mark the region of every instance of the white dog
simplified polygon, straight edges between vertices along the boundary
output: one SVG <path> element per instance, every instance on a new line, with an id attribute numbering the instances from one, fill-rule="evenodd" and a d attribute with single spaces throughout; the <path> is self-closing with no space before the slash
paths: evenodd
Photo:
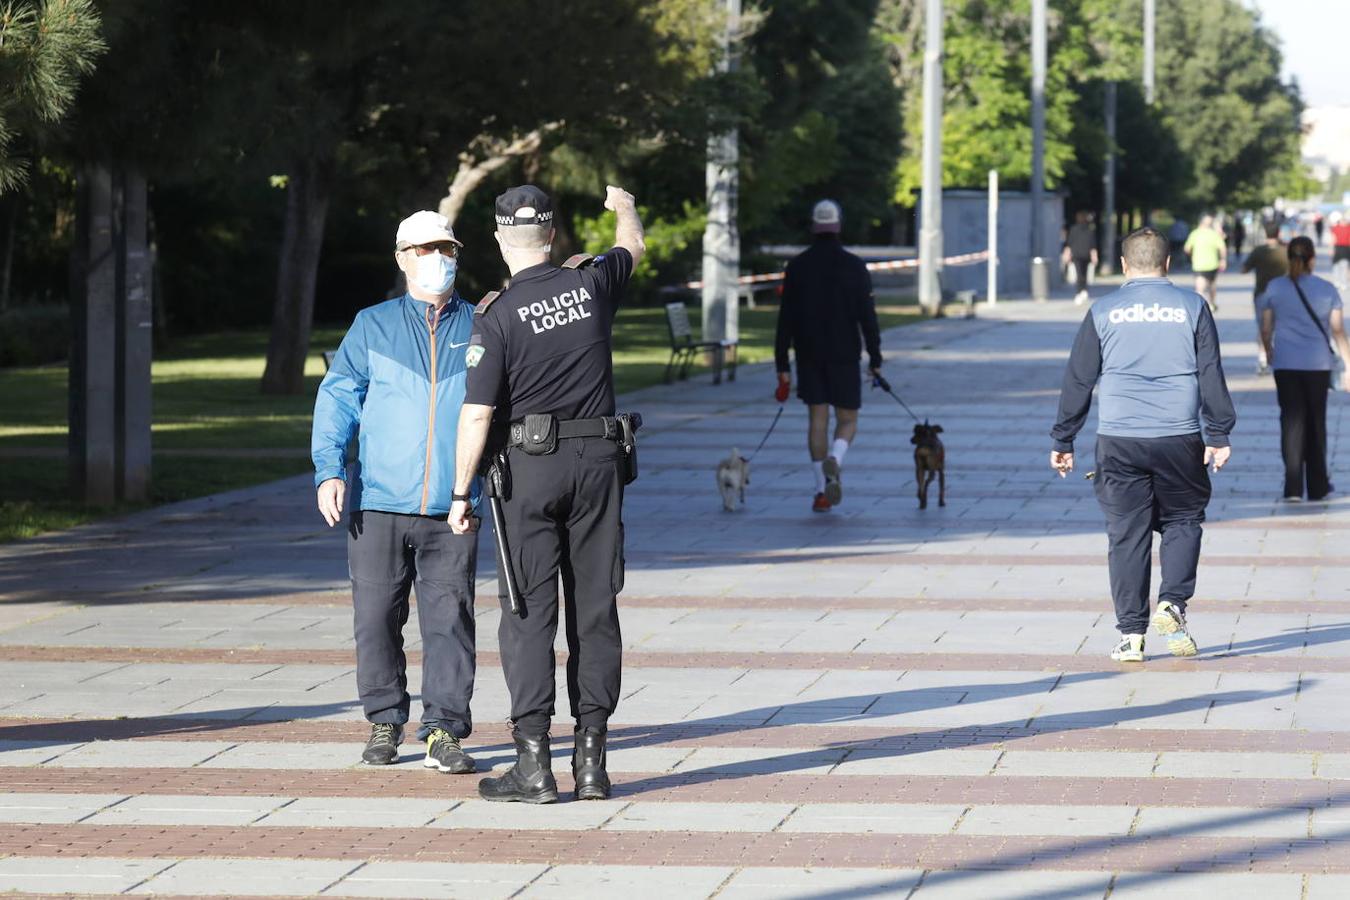
<path id="1" fill-rule="evenodd" d="M 749 483 L 750 466 L 748 460 L 740 456 L 738 449 L 733 448 L 731 454 L 725 459 L 719 462 L 716 472 L 717 484 L 722 497 L 724 510 L 730 512 L 736 511 L 745 501 L 745 488 Z"/>

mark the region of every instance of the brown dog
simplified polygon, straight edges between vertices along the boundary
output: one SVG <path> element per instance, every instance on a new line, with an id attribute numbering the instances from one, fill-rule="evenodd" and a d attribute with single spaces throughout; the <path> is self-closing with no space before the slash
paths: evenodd
<path id="1" fill-rule="evenodd" d="M 915 425 L 911 443 L 917 446 L 914 452 L 918 490 L 919 509 L 926 509 L 929 484 L 936 476 L 939 482 L 939 506 L 945 507 L 945 452 L 943 444 L 937 435 L 943 431 L 941 425 L 930 425 L 926 422 Z"/>

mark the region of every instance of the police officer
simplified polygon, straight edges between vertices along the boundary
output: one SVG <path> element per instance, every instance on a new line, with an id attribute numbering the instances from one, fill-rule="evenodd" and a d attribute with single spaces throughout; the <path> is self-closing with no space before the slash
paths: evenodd
<path id="1" fill-rule="evenodd" d="M 1063 478 L 1074 468 L 1074 440 L 1087 417 L 1094 387 L 1100 380 L 1095 492 L 1107 520 L 1109 577 L 1121 637 L 1110 658 L 1124 662 L 1144 661 L 1144 635 L 1149 622 L 1152 531 L 1160 531 L 1161 582 L 1152 624 L 1175 656 L 1194 656 L 1198 648 L 1187 627 L 1186 606 L 1195 589 L 1205 509 L 1212 493 L 1207 464 L 1217 472 L 1231 456 L 1229 435 L 1237 420 L 1223 373 L 1216 325 L 1201 295 L 1175 286 L 1167 279 L 1168 241 L 1161 233 L 1147 226 L 1130 234 L 1122 244 L 1123 287 L 1094 303 L 1078 331 L 1064 379 L 1049 463 Z"/>
<path id="2" fill-rule="evenodd" d="M 608 186 L 605 208 L 617 213 L 615 247 L 600 257 L 575 256 L 559 267 L 549 264 L 554 210 L 548 195 L 527 184 L 507 191 L 496 199 L 497 240 L 511 275 L 509 287 L 480 301 L 467 357 L 468 381 L 459 427 L 455 488 L 449 522 L 456 531 L 471 529 L 470 488 L 485 456 L 497 472 L 498 536 L 505 539 L 506 566 L 498 549 L 503 599 L 498 641 L 509 691 L 517 762 L 501 777 L 481 780 L 479 794 L 487 800 L 550 803 L 559 798 L 550 763 L 549 727 L 554 710 L 554 643 L 558 620 L 558 581 L 561 574 L 567 615 L 568 691 L 575 728 L 572 764 L 577 800 L 609 798 L 605 747 L 607 723 L 619 699 L 622 648 L 616 599 L 623 582 L 622 486 L 633 476 L 631 419 L 615 416 L 611 345 L 613 322 L 624 287 L 645 249 L 643 229 L 631 194 Z"/>

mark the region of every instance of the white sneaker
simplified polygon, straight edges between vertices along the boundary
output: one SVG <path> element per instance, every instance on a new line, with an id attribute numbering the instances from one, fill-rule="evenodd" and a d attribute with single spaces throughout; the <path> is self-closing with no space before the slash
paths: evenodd
<path id="1" fill-rule="evenodd" d="M 1197 646 L 1193 638 L 1189 634 L 1184 614 L 1171 601 L 1160 601 L 1150 623 L 1158 634 L 1166 637 L 1169 651 L 1175 656 L 1182 657 L 1196 656 Z"/>
<path id="2" fill-rule="evenodd" d="M 1074 301 L 1075 305 L 1082 306 L 1088 297 L 1087 291 L 1080 291 L 1075 296 Z"/>
<path id="3" fill-rule="evenodd" d="M 825 476 L 825 482 L 824 495 L 832 507 L 838 505 L 842 499 L 841 468 L 835 457 L 829 456 L 823 463 L 823 472 Z"/>
<path id="4" fill-rule="evenodd" d="M 1110 658 L 1115 661 L 1122 662 L 1143 662 L 1145 658 L 1144 650 L 1145 638 L 1144 634 L 1122 634 L 1120 643 L 1111 651 Z"/>

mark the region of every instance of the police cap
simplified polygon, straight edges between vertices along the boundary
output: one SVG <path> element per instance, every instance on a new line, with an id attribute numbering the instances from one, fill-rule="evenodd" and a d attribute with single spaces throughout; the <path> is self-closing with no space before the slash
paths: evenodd
<path id="1" fill-rule="evenodd" d="M 554 213 L 551 199 L 544 191 L 533 185 L 521 185 L 508 190 L 496 198 L 496 221 L 499 226 L 542 225 L 552 222 Z"/>

